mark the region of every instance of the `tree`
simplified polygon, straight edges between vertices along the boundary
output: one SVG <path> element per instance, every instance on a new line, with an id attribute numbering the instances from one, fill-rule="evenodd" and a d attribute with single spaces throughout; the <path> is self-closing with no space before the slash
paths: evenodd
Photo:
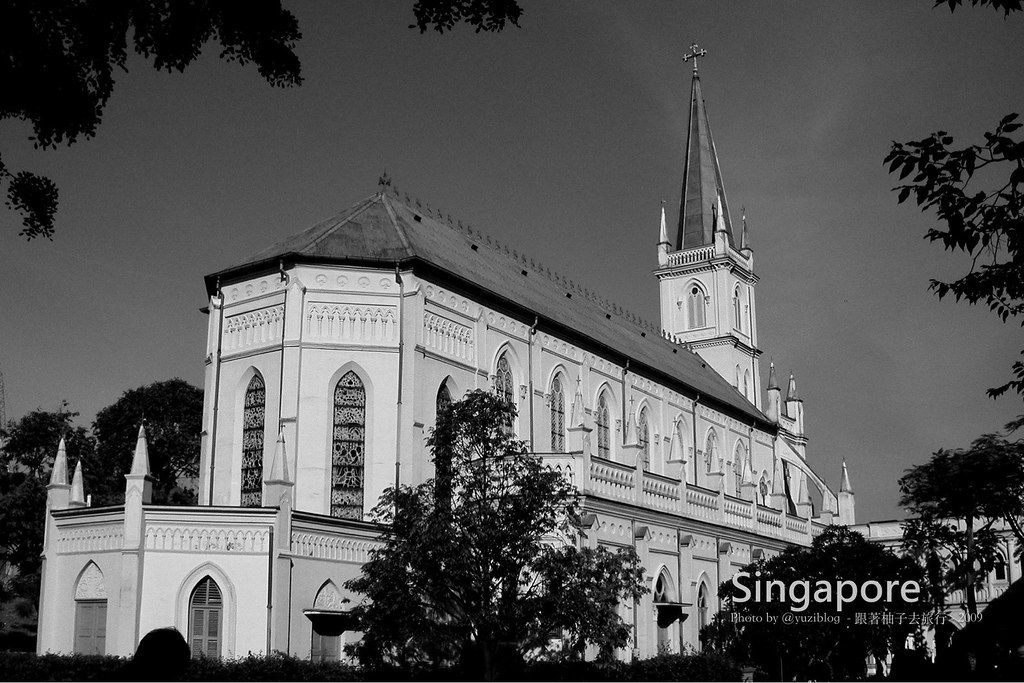
<path id="1" fill-rule="evenodd" d="M 345 585 L 366 598 L 355 609 L 365 635 L 352 650 L 366 666 L 397 665 L 404 667 L 461 665 L 469 675 L 489 679 L 516 669 L 527 655 L 548 655 L 552 636 L 566 634 L 569 656 L 580 656 L 587 643 L 596 645 L 605 657 L 628 642 L 629 630 L 616 613 L 618 602 L 635 599 L 645 592 L 639 560 L 632 549 L 617 551 L 578 547 L 579 532 L 574 523 L 579 511 L 575 491 L 564 477 L 527 452 L 525 444 L 512 436 L 515 408 L 489 392 L 474 391 L 440 411 L 429 442 L 438 476 L 418 486 L 386 490 L 371 516 L 381 526 L 383 546 L 373 551 L 360 576 Z"/>
<path id="2" fill-rule="evenodd" d="M 1005 521 L 1015 533 L 1019 541 L 1024 541 L 1021 524 L 1024 513 L 1024 445 L 1019 441 L 1012 443 L 997 435 L 986 435 L 974 441 L 970 449 L 941 449 L 927 462 L 909 469 L 899 481 L 901 495 L 900 504 L 913 516 L 904 523 L 904 543 L 912 554 L 924 560 L 929 570 L 930 593 L 941 609 L 945 594 L 957 589 L 963 590 L 967 609 L 972 615 L 977 613 L 975 588 L 993 567 L 999 556 L 997 550 L 1001 538 L 994 526 L 1000 520 Z"/>
<path id="3" fill-rule="evenodd" d="M 192 480 L 198 477 L 203 398 L 202 390 L 176 378 L 125 391 L 116 402 L 99 411 L 93 424 L 93 432 L 97 440 L 96 456 L 85 460 L 86 490 L 94 496 L 94 505 L 123 504 L 125 476 L 130 470 L 140 425 L 145 421 L 151 473 L 156 480 L 153 489 L 153 503 L 190 504 L 195 502 L 196 496 Z"/>
<path id="4" fill-rule="evenodd" d="M 875 580 L 884 587 L 892 580 L 901 586 L 920 579 L 920 571 L 912 560 L 900 557 L 843 526 L 829 526 L 820 533 L 808 548 L 790 547 L 769 560 L 760 560 L 743 568 L 747 576 L 740 581 L 745 590 L 752 591 L 753 580 L 763 585 L 760 601 L 754 592 L 749 597 L 730 580 L 720 585 L 719 594 L 723 608 L 701 635 L 708 648 L 721 651 L 739 661 L 754 665 L 770 676 L 783 676 L 780 680 L 838 680 L 863 678 L 865 658 L 870 654 L 884 655 L 903 641 L 914 628 L 907 619 L 857 623 L 857 613 L 880 613 L 884 609 L 895 615 L 922 611 L 916 602 L 905 599 L 901 589 L 895 592 L 893 601 L 867 602 L 860 595 L 837 611 L 834 588 L 831 598 L 821 601 L 803 600 L 803 594 L 792 590 L 785 591 L 784 599 L 765 600 L 767 581 L 781 581 L 787 587 L 800 582 L 808 582 L 808 598 L 816 594 L 819 580 L 835 586 L 838 581 L 853 581 L 858 587 Z M 785 622 L 797 614 L 801 621 Z"/>
<path id="5" fill-rule="evenodd" d="M 421 33 L 432 27 L 440 33 L 453 28 L 456 23 L 465 22 L 475 27 L 476 32 L 484 31 L 495 32 L 503 30 L 508 22 L 518 27 L 522 11 L 517 0 L 417 0 L 414 6 L 415 24 L 409 27 L 419 29 Z"/>
<path id="6" fill-rule="evenodd" d="M 941 243 L 946 250 L 966 252 L 971 258 L 970 270 L 964 276 L 951 281 L 931 280 L 930 287 L 941 299 L 949 294 L 972 305 L 983 302 L 1004 321 L 1024 314 L 1024 206 L 1021 199 L 1024 182 L 1024 143 L 1010 136 L 1021 127 L 1016 112 L 1002 118 L 994 131 L 984 133 L 985 143 L 953 148 L 953 137 L 941 130 L 924 139 L 903 143 L 895 142 L 885 160 L 891 173 L 899 172 L 901 182 L 913 174 L 911 181 L 894 187 L 900 204 L 912 197 L 922 211 L 934 210 L 942 226 L 929 229 L 924 237 Z M 1013 379 L 986 392 L 992 397 L 998 397 L 1010 389 L 1024 396 L 1024 361 L 1017 361 L 1012 365 Z M 1021 9 L 1020 0 L 971 0 L 971 5 L 989 5 L 1004 12 L 1004 16 Z M 937 0 L 936 5 L 948 4 L 952 12 L 963 0 Z"/>
<path id="7" fill-rule="evenodd" d="M 70 476 L 76 463 L 89 458 L 96 445 L 85 429 L 74 425 L 75 412 L 52 412 L 36 410 L 0 429 L 0 437 L 7 440 L 3 452 L 4 460 L 0 469 L 0 530 L 0 565 L 14 569 L 4 573 L 4 580 L 0 588 L 0 600 L 5 601 L 14 596 L 29 600 L 34 604 L 38 597 L 40 564 L 45 520 L 46 488 L 60 439 L 65 438 Z"/>

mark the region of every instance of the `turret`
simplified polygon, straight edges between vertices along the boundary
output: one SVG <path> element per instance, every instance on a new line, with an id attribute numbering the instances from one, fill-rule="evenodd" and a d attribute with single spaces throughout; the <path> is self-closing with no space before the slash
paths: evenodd
<path id="1" fill-rule="evenodd" d="M 798 436 L 804 436 L 804 422 L 803 401 L 798 397 L 795 377 L 791 371 L 785 404 L 785 411 L 787 416 L 794 421 L 793 432 Z"/>
<path id="2" fill-rule="evenodd" d="M 659 266 L 663 267 L 668 264 L 668 252 L 671 245 L 668 239 L 665 210 L 663 201 L 661 209 L 660 235 L 658 245 L 658 260 Z"/>
<path id="3" fill-rule="evenodd" d="M 785 513 L 789 511 L 789 500 L 786 491 L 785 476 L 783 462 L 780 460 L 776 460 L 773 476 L 771 499 L 771 507 L 780 510 Z"/>
<path id="4" fill-rule="evenodd" d="M 813 504 L 811 500 L 807 483 L 807 475 L 801 473 L 796 505 L 797 515 L 802 518 L 811 519 L 813 512 Z"/>
<path id="5" fill-rule="evenodd" d="M 81 458 L 78 459 L 73 477 L 70 494 L 69 507 L 74 508 L 86 507 L 86 500 L 84 490 L 84 481 L 82 463 Z"/>
<path id="6" fill-rule="evenodd" d="M 839 523 L 845 525 L 851 525 L 855 524 L 855 497 L 850 481 L 845 460 L 843 460 L 840 489 L 838 496 L 838 511 Z"/>
<path id="7" fill-rule="evenodd" d="M 781 395 L 781 391 L 778 385 L 774 364 L 772 361 L 770 365 L 767 392 L 767 399 L 766 416 L 773 422 L 778 423 L 780 413 Z"/>
<path id="8" fill-rule="evenodd" d="M 129 499 L 137 495 L 141 505 L 151 504 L 152 500 L 152 487 L 154 480 L 150 473 L 150 467 L 148 455 L 148 447 L 144 424 L 139 429 L 136 446 L 132 461 L 130 473 L 126 475 L 125 502 L 129 504 Z"/>

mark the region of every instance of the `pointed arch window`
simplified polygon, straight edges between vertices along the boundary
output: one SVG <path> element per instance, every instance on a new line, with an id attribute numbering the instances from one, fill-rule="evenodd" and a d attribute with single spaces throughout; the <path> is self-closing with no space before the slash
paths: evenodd
<path id="1" fill-rule="evenodd" d="M 211 577 L 207 576 L 198 583 L 190 596 L 189 609 L 189 642 L 192 658 L 199 658 L 203 657 L 220 658 L 223 627 L 223 599 L 219 587 Z"/>
<path id="2" fill-rule="evenodd" d="M 738 443 L 734 457 L 733 471 L 735 486 L 735 495 L 740 497 L 742 490 L 743 467 L 746 460 L 746 450 L 742 443 Z"/>
<path id="3" fill-rule="evenodd" d="M 641 460 L 644 472 L 650 470 L 650 435 L 648 415 L 646 407 L 641 410 L 637 425 L 639 447 Z"/>
<path id="4" fill-rule="evenodd" d="M 759 486 L 760 504 L 763 506 L 768 506 L 769 487 L 766 479 L 762 477 Z"/>
<path id="5" fill-rule="evenodd" d="M 740 287 L 737 285 L 733 291 L 732 307 L 733 311 L 733 319 L 735 330 L 743 331 L 742 307 Z"/>
<path id="6" fill-rule="evenodd" d="M 332 442 L 332 457 L 331 516 L 350 519 L 361 519 L 363 514 L 363 495 L 364 481 L 366 392 L 362 381 L 355 372 L 349 371 L 340 378 L 335 388 Z"/>
<path id="7" fill-rule="evenodd" d="M 448 407 L 452 402 L 452 397 L 449 389 L 446 383 L 442 383 L 439 388 L 436 397 L 436 414 L 440 414 L 443 408 Z"/>
<path id="8" fill-rule="evenodd" d="M 596 419 L 598 436 L 598 457 L 610 459 L 610 415 L 606 396 L 603 392 L 599 397 L 598 402 L 597 415 Z"/>
<path id="9" fill-rule="evenodd" d="M 668 603 L 670 600 L 668 589 L 668 582 L 663 571 L 658 577 L 655 586 L 653 601 L 656 605 L 660 603 Z M 657 632 L 657 645 L 659 653 L 668 650 L 671 646 L 669 625 L 663 624 L 661 620 L 656 618 Z M 656 608 L 655 612 L 657 616 L 658 611 Z"/>
<path id="10" fill-rule="evenodd" d="M 749 400 L 753 401 L 753 397 L 751 393 L 750 384 L 750 371 L 746 370 L 744 373 L 743 382 L 743 392 L 745 397 Z"/>
<path id="11" fill-rule="evenodd" d="M 497 362 L 495 380 L 495 392 L 500 398 L 509 403 L 515 404 L 514 395 L 513 377 L 507 353 L 502 353 Z"/>
<path id="12" fill-rule="evenodd" d="M 243 444 L 241 478 L 241 498 L 240 505 L 244 507 L 259 507 L 262 503 L 262 487 L 266 392 L 264 382 L 261 376 L 256 374 L 251 379 L 246 389 L 243 416 Z"/>
<path id="13" fill-rule="evenodd" d="M 561 453 L 565 451 L 565 398 L 560 377 L 555 377 L 552 381 L 550 399 L 551 447 L 552 452 Z"/>
<path id="14" fill-rule="evenodd" d="M 705 307 L 706 307 L 705 295 L 702 289 L 698 285 L 692 284 L 687 294 L 687 320 L 689 329 L 696 329 L 705 327 L 706 323 Z"/>
<path id="15" fill-rule="evenodd" d="M 710 612 L 708 591 L 706 583 L 702 583 L 698 595 L 697 606 L 698 628 L 699 635 L 709 623 Z M 700 648 L 703 649 L 704 640 L 703 636 L 700 636 Z"/>
<path id="16" fill-rule="evenodd" d="M 717 464 L 717 438 L 716 434 L 713 430 L 708 433 L 704 454 L 705 468 L 705 472 L 709 474 L 717 470 L 715 468 Z"/>

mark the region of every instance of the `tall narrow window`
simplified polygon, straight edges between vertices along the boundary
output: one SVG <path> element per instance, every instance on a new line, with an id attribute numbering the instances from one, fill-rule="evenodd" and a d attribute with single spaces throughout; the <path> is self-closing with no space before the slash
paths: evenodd
<path id="1" fill-rule="evenodd" d="M 692 285 L 687 296 L 688 328 L 693 329 L 697 329 L 705 326 L 705 297 L 703 291 L 696 285 Z"/>
<path id="2" fill-rule="evenodd" d="M 266 392 L 263 379 L 257 374 L 252 377 L 246 390 L 243 417 L 243 446 L 241 476 L 241 507 L 259 507 L 262 503 L 262 487 Z"/>
<path id="3" fill-rule="evenodd" d="M 717 439 L 715 431 L 710 431 L 707 438 L 704 455 L 706 473 L 711 473 L 719 470 L 715 469 L 717 464 Z"/>
<path id="4" fill-rule="evenodd" d="M 559 377 L 555 377 L 552 381 L 551 391 L 550 406 L 551 438 L 551 448 L 552 452 L 560 453 L 565 451 L 565 399 L 561 381 Z"/>
<path id="5" fill-rule="evenodd" d="M 749 400 L 753 401 L 750 388 L 750 374 L 749 370 L 744 372 L 743 385 L 743 392 L 745 397 Z"/>
<path id="6" fill-rule="evenodd" d="M 598 437 L 598 455 L 603 458 L 610 459 L 610 416 L 606 396 L 602 393 L 599 398 L 596 418 Z"/>
<path id="7" fill-rule="evenodd" d="M 363 383 L 353 371 L 348 371 L 337 383 L 334 394 L 334 408 L 332 446 L 331 516 L 350 519 L 361 519 L 363 514 L 363 488 L 364 478 L 366 394 Z"/>
<path id="8" fill-rule="evenodd" d="M 698 595 L 697 607 L 698 627 L 698 634 L 709 624 L 709 598 L 706 584 L 702 583 Z M 700 636 L 700 647 L 703 649 L 704 638 Z"/>
<path id="9" fill-rule="evenodd" d="M 762 478 L 759 485 L 760 503 L 763 507 L 768 505 L 769 487 L 766 479 Z"/>
<path id="10" fill-rule="evenodd" d="M 739 286 L 734 288 L 732 301 L 733 315 L 734 328 L 740 331 L 743 331 L 742 316 L 741 294 Z"/>
<path id="11" fill-rule="evenodd" d="M 742 451 L 738 449 L 734 456 L 733 470 L 734 480 L 734 496 L 740 496 L 742 491 L 742 484 L 743 458 Z"/>
<path id="12" fill-rule="evenodd" d="M 223 604 L 221 592 L 214 580 L 208 576 L 198 583 L 191 596 L 189 606 L 190 619 L 189 636 L 191 653 L 193 658 L 207 657 L 214 658 L 220 657 L 221 651 Z"/>
<path id="13" fill-rule="evenodd" d="M 670 650 L 671 646 L 669 626 L 662 624 L 661 620 L 656 618 L 657 632 L 657 645 L 659 653 Z M 667 587 L 667 582 L 664 573 L 660 573 L 655 586 L 653 601 L 656 605 L 660 603 L 668 603 L 669 599 Z M 657 608 L 654 614 L 658 614 Z"/>
<path id="14" fill-rule="evenodd" d="M 637 425 L 638 437 L 638 442 L 640 450 L 640 458 L 644 472 L 650 470 L 650 435 L 648 417 L 646 408 L 641 410 Z"/>
<path id="15" fill-rule="evenodd" d="M 451 394 L 446 384 L 442 383 L 438 390 L 436 398 L 436 413 L 438 414 L 446 407 L 452 403 L 452 399 Z"/>
<path id="16" fill-rule="evenodd" d="M 513 380 L 512 372 L 508 361 L 507 354 L 503 353 L 498 360 L 496 368 L 495 391 L 500 398 L 509 403 L 515 403 Z"/>

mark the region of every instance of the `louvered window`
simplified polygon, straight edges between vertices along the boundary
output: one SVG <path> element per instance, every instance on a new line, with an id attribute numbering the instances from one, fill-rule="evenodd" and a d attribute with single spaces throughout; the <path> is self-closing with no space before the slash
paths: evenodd
<path id="1" fill-rule="evenodd" d="M 263 380 L 259 375 L 255 375 L 249 383 L 246 391 L 243 418 L 243 445 L 241 479 L 241 507 L 259 507 L 262 503 L 262 484 L 265 417 L 265 386 Z"/>
<path id="2" fill-rule="evenodd" d="M 598 436 L 598 455 L 603 458 L 610 458 L 610 416 L 606 398 L 603 393 L 598 399 L 597 419 L 596 417 Z"/>
<path id="3" fill-rule="evenodd" d="M 646 409 L 641 411 L 638 423 L 638 442 L 640 449 L 641 462 L 644 471 L 650 470 L 650 440 L 649 423 Z"/>
<path id="4" fill-rule="evenodd" d="M 223 626 L 223 602 L 220 589 L 211 577 L 204 577 L 193 591 L 190 601 L 190 625 L 189 629 L 191 654 L 193 658 L 207 657 L 212 658 L 220 658 Z"/>
<path id="5" fill-rule="evenodd" d="M 107 600 L 78 600 L 75 604 L 75 628 L 74 653 L 79 654 L 106 654 L 105 641 L 107 606 Z"/>
<path id="6" fill-rule="evenodd" d="M 366 393 L 363 383 L 354 372 L 348 371 L 338 382 L 335 388 L 332 446 L 331 516 L 350 519 L 362 519 L 363 513 L 364 465 L 365 459 L 365 427 Z"/>
<path id="7" fill-rule="evenodd" d="M 552 380 L 550 411 L 551 427 L 551 448 L 552 452 L 560 453 L 565 451 L 565 398 L 560 379 L 557 377 Z"/>
<path id="8" fill-rule="evenodd" d="M 509 403 L 515 404 L 512 371 L 506 354 L 502 354 L 498 360 L 496 369 L 495 392 L 500 398 Z"/>

